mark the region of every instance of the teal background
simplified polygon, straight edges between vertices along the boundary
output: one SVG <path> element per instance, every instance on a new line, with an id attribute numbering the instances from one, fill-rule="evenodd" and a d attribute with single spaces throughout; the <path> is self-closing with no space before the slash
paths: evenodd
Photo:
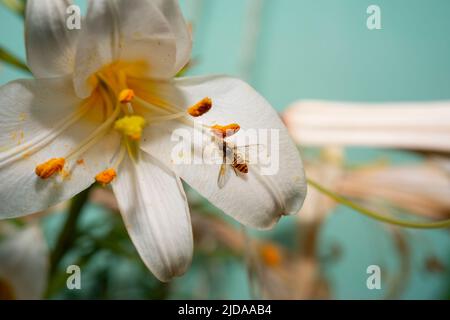
<path id="1" fill-rule="evenodd" d="M 220 73 L 238 76 L 248 81 L 270 101 L 277 110 L 281 111 L 294 100 L 307 98 L 356 101 L 440 100 L 450 98 L 450 1 L 445 0 L 248 0 L 182 0 L 181 4 L 186 17 L 193 24 L 194 40 L 193 56 L 195 63 L 189 75 Z M 399 261 L 387 232 L 380 224 L 341 207 L 328 220 L 321 237 L 321 251 L 326 252 L 335 242 L 342 246 L 343 259 L 326 267 L 325 272 L 329 277 L 335 298 L 367 299 L 383 297 L 384 289 L 371 291 L 366 288 L 366 267 L 371 264 L 377 264 L 393 273 L 398 272 Z M 408 230 L 407 234 L 412 252 L 412 272 L 402 298 L 424 299 L 450 297 L 449 274 L 426 274 L 421 263 L 425 255 L 434 254 L 448 265 L 450 261 L 450 237 L 447 231 L 420 231 Z M 216 267 L 214 279 L 217 292 L 211 294 L 212 298 L 250 298 L 245 269 L 240 261 L 228 261 Z M 22 19 L 0 6 L 0 44 L 25 60 Z M 402 152 L 365 149 L 351 149 L 348 155 L 355 163 L 387 157 L 398 164 L 418 159 Z M 202 279 L 202 267 L 194 260 L 194 265 L 185 277 L 175 282 L 177 290 L 191 295 Z M 366 26 L 366 9 L 371 3 L 381 7 L 382 30 L 368 30 Z M 0 68 L 0 84 L 28 75 L 2 64 Z M 286 218 L 269 235 L 292 233 L 293 218 Z M 91 207 L 91 216 L 102 216 L 99 208 Z"/>

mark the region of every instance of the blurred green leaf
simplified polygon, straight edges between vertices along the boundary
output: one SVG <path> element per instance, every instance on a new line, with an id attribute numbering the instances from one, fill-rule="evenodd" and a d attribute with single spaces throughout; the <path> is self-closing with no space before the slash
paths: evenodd
<path id="1" fill-rule="evenodd" d="M 11 53 L 2 47 L 0 45 L 0 61 L 2 61 L 12 66 L 27 72 L 31 72 L 30 71 L 26 64 L 20 59 L 16 57 Z"/>
<path id="2" fill-rule="evenodd" d="M 25 16 L 25 14 L 26 0 L 1 0 L 1 3 L 6 7 L 15 13 L 23 17 Z"/>

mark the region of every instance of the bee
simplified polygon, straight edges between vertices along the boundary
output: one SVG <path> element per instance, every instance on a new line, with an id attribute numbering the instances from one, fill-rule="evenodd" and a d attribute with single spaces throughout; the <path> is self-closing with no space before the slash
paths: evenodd
<path id="1" fill-rule="evenodd" d="M 238 151 L 241 149 L 247 149 L 253 145 L 237 146 L 222 139 L 221 143 L 222 151 L 222 161 L 219 172 L 218 177 L 218 184 L 219 188 L 223 188 L 229 177 L 229 172 L 228 168 L 232 168 L 236 176 L 240 176 L 248 174 L 249 170 L 249 164 L 248 157 L 243 156 L 241 152 Z"/>
<path id="2" fill-rule="evenodd" d="M 231 165 L 235 171 L 235 172 L 237 176 L 237 172 L 244 173 L 242 174 L 247 174 L 249 170 L 248 166 L 248 162 L 247 160 L 243 158 L 241 154 L 235 150 L 233 154 L 233 160 Z"/>

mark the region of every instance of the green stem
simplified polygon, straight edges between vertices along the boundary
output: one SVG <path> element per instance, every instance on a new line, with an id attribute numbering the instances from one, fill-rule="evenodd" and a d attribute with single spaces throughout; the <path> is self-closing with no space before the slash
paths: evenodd
<path id="1" fill-rule="evenodd" d="M 420 222 L 406 221 L 383 215 L 363 207 L 346 198 L 335 193 L 329 190 L 318 183 L 310 179 L 306 179 L 308 183 L 322 193 L 326 195 L 331 198 L 337 202 L 371 218 L 384 222 L 391 224 L 409 228 L 428 229 L 442 228 L 446 228 L 450 227 L 450 219 L 440 221 L 432 222 Z"/>
<path id="2" fill-rule="evenodd" d="M 69 212 L 62 230 L 61 231 L 57 240 L 56 246 L 53 251 L 50 257 L 50 276 L 52 277 L 55 273 L 61 260 L 64 256 L 67 251 L 73 244 L 76 238 L 77 224 L 79 217 L 80 217 L 84 207 L 88 200 L 90 191 L 91 188 L 88 188 L 77 195 L 73 198 L 69 210 Z"/>
<path id="3" fill-rule="evenodd" d="M 4 48 L 0 47 L 0 60 L 12 66 L 22 70 L 26 72 L 30 72 L 30 71 L 26 64 L 22 61 Z"/>

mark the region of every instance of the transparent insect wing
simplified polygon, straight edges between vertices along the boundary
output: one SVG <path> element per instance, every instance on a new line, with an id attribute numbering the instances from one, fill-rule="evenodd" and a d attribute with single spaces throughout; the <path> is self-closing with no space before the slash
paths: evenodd
<path id="1" fill-rule="evenodd" d="M 218 179 L 217 183 L 219 188 L 222 189 L 226 184 L 229 179 L 230 179 L 231 175 L 230 165 L 226 163 L 222 163 L 219 170 Z"/>
<path id="2" fill-rule="evenodd" d="M 235 151 L 238 155 L 241 162 L 250 163 L 256 163 L 260 154 L 264 149 L 264 146 L 261 144 L 250 144 L 246 145 L 238 146 L 235 147 Z"/>

